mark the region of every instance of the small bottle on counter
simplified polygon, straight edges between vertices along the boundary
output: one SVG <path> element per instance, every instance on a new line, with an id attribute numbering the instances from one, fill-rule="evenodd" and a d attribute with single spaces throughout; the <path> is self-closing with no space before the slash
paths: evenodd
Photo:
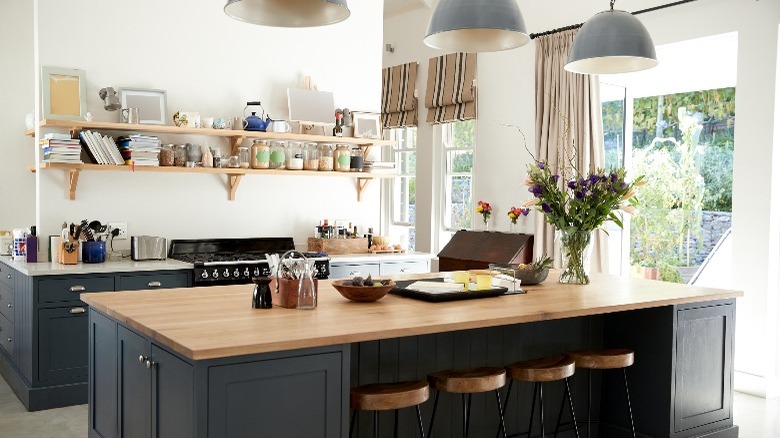
<path id="1" fill-rule="evenodd" d="M 367 234 L 365 236 L 367 239 L 369 249 L 373 244 L 373 228 L 369 226 Z"/>
<path id="2" fill-rule="evenodd" d="M 27 236 L 26 241 L 26 262 L 31 263 L 37 262 L 38 248 L 38 238 L 36 232 L 36 226 L 31 226 L 30 232 Z"/>

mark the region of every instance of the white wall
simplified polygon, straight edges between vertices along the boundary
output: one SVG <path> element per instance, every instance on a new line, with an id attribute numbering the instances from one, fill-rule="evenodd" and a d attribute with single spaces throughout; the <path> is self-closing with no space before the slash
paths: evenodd
<path id="1" fill-rule="evenodd" d="M 3 24 L 0 28 L 0 63 L 3 67 L 0 71 L 0 83 L 4 84 L 0 109 L 0 198 L 3 202 L 0 206 L 0 230 L 28 227 L 35 224 L 35 176 L 24 167 L 34 164 L 34 141 L 29 137 L 24 136 L 25 126 L 25 115 L 34 110 L 33 84 L 34 80 L 33 29 L 33 2 L 21 2 L 1 1 L 0 6 L 0 17 L 3 17 Z"/>
<path id="2" fill-rule="evenodd" d="M 658 45 L 735 31 L 739 32 L 736 110 L 739 116 L 736 132 L 734 191 L 734 243 L 733 270 L 737 288 L 745 291 L 745 297 L 738 300 L 736 366 L 743 374 L 759 376 L 760 385 L 771 394 L 778 392 L 777 340 L 777 297 L 780 241 L 778 206 L 780 202 L 777 177 L 773 175 L 780 154 L 775 154 L 775 110 L 780 2 L 745 0 L 707 0 L 645 14 L 640 16 Z M 519 125 L 532 148 L 534 143 L 534 45 L 497 53 L 480 54 L 478 59 L 479 111 L 475 173 L 475 199 L 487 200 L 496 206 L 496 229 L 508 228 L 505 210 L 529 197 L 521 183 L 529 158 L 522 148 L 518 134 L 513 130 L 499 126 L 498 121 L 509 121 Z M 396 52 L 384 54 L 383 63 L 385 67 L 415 60 L 420 62 L 419 94 L 424 97 L 428 58 L 439 54 L 421 43 L 431 10 L 422 9 L 385 20 L 385 42 L 393 44 Z M 540 32 L 580 22 L 606 8 L 607 3 L 558 0 L 540 2 L 521 0 L 519 4 L 530 32 Z M 439 171 L 440 164 L 431 159 L 431 145 L 436 144 L 435 130 L 423 124 L 419 130 L 418 174 Z M 433 246 L 433 237 L 428 235 L 427 215 L 418 208 L 418 244 Z M 418 181 L 418 205 L 432 197 L 437 180 L 428 185 L 429 177 Z M 639 0 L 616 6 L 633 11 L 667 3 L 662 0 Z M 533 228 L 529 220 L 520 230 L 530 232 Z"/>
<path id="3" fill-rule="evenodd" d="M 176 110 L 196 111 L 205 116 L 240 116 L 247 100 L 261 100 L 273 119 L 287 118 L 286 88 L 297 86 L 304 75 L 311 75 L 320 90 L 334 91 L 336 106 L 375 112 L 379 109 L 381 76 L 382 2 L 349 2 L 353 14 L 346 22 L 319 28 L 287 29 L 256 26 L 230 19 L 222 11 L 225 2 L 201 0 L 182 2 L 95 0 L 66 1 L 39 0 L 39 65 L 85 69 L 88 86 L 88 108 L 97 120 L 118 121 L 118 113 L 104 111 L 98 95 L 99 88 L 132 86 L 167 90 L 169 118 Z M 56 233 L 61 223 L 88 218 L 128 222 L 129 235 L 150 234 L 176 238 L 267 236 L 293 236 L 303 246 L 319 220 L 344 218 L 363 226 L 379 227 L 379 183 L 372 183 L 364 193 L 364 201 L 359 204 L 353 179 L 282 176 L 244 176 L 234 201 L 228 201 L 225 176 L 202 174 L 183 175 L 159 173 L 83 172 L 79 178 L 77 200 L 69 201 L 63 184 L 64 174 L 58 171 L 45 171 L 40 180 L 40 218 L 43 234 Z M 206 144 L 228 150 L 227 140 L 207 137 L 161 136 L 164 142 Z"/>

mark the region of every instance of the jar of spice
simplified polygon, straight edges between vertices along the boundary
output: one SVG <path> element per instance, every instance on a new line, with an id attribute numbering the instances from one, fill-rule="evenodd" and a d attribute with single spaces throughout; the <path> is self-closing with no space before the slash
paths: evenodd
<path id="1" fill-rule="evenodd" d="M 255 140 L 251 148 L 251 167 L 254 169 L 265 169 L 269 168 L 270 154 L 270 148 L 265 140 Z"/>
<path id="2" fill-rule="evenodd" d="M 302 170 L 304 164 L 303 155 L 303 151 L 302 142 L 292 141 L 288 143 L 288 147 L 286 155 L 286 166 L 287 170 Z"/>
<path id="3" fill-rule="evenodd" d="M 167 144 L 162 146 L 160 151 L 159 158 L 159 166 L 174 166 L 174 144 Z"/>
<path id="4" fill-rule="evenodd" d="M 222 159 L 221 150 L 219 149 L 212 149 L 213 164 L 213 168 L 221 168 L 222 166 Z"/>
<path id="5" fill-rule="evenodd" d="M 181 167 L 185 167 L 187 159 L 186 149 L 185 145 L 175 145 L 174 156 L 174 166 Z"/>
<path id="6" fill-rule="evenodd" d="M 334 156 L 334 169 L 337 171 L 349 172 L 350 170 L 351 152 L 347 145 L 343 144 L 338 144 L 335 151 Z"/>
<path id="7" fill-rule="evenodd" d="M 239 167 L 244 168 L 249 168 L 250 166 L 249 159 L 249 148 L 247 147 L 239 147 L 238 150 Z"/>
<path id="8" fill-rule="evenodd" d="M 334 171 L 334 150 L 332 144 L 323 144 L 320 146 L 319 159 L 319 164 L 318 171 Z"/>
<path id="9" fill-rule="evenodd" d="M 364 157 L 362 149 L 356 146 L 352 148 L 350 160 L 350 171 L 355 172 L 362 172 L 364 163 Z"/>
<path id="10" fill-rule="evenodd" d="M 285 141 L 279 140 L 274 140 L 270 142 L 270 153 L 269 168 L 274 169 L 283 168 L 285 165 L 285 158 L 286 154 L 285 147 Z"/>
<path id="11" fill-rule="evenodd" d="M 304 170 L 313 170 L 315 171 L 319 169 L 319 163 L 320 151 L 316 143 L 309 142 L 304 144 L 303 155 L 304 164 L 303 166 Z"/>

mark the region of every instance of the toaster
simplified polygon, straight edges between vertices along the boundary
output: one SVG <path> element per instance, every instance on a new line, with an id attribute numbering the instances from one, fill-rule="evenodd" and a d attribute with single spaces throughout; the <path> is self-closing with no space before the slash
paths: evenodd
<path id="1" fill-rule="evenodd" d="M 168 244 L 167 238 L 152 236 L 131 236 L 131 257 L 133 261 L 156 260 L 167 260 Z"/>

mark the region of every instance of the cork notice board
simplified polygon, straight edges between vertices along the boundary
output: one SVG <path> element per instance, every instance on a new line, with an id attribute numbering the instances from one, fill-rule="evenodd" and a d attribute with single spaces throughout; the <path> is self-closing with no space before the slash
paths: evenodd
<path id="1" fill-rule="evenodd" d="M 86 112 L 86 85 L 85 72 L 82 70 L 52 67 L 41 67 L 41 74 L 42 96 L 44 118 L 67 119 L 82 119 Z"/>

